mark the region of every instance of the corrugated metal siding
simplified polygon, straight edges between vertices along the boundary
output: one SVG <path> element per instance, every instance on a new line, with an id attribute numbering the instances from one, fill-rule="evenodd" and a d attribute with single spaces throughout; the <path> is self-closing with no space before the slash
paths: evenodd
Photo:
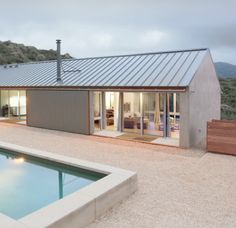
<path id="1" fill-rule="evenodd" d="M 176 51 L 172 52 L 152 53 L 132 55 L 103 57 L 90 58 L 66 60 L 62 60 L 62 74 L 63 86 L 78 87 L 162 87 L 183 87 L 188 86 L 207 52 L 207 49 L 195 49 L 197 50 Z M 16 87 L 20 86 L 25 87 L 36 87 L 57 86 L 56 81 L 56 61 L 48 61 L 46 62 L 42 62 L 23 64 L 18 64 L 18 67 L 12 66 L 0 66 L 0 87 Z"/>

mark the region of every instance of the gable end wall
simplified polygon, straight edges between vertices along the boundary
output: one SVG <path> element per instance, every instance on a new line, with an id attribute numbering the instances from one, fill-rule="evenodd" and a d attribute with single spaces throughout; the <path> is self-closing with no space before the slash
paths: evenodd
<path id="1" fill-rule="evenodd" d="M 202 63 L 196 73 L 194 78 L 191 83 L 188 91 L 189 95 L 189 141 L 190 139 L 189 146 L 197 148 L 206 148 L 206 137 L 207 121 L 214 119 L 220 119 L 221 111 L 221 91 L 219 82 L 210 53 L 208 52 L 205 57 Z"/>

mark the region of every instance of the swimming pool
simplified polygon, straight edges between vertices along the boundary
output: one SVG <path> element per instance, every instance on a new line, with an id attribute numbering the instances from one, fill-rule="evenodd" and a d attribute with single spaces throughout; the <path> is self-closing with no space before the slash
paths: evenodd
<path id="1" fill-rule="evenodd" d="M 137 173 L 103 164 L 88 161 L 62 155 L 59 153 L 53 153 L 13 144 L 0 141 L 0 181 L 0 227 L 9 227 L 26 228 L 30 227 L 45 228 L 61 228 L 68 227 L 73 228 L 84 227 L 99 217 L 115 205 L 125 199 L 137 190 Z"/>
<path id="2" fill-rule="evenodd" d="M 19 219 L 68 195 L 102 178 L 106 176 L 105 174 L 94 172 L 79 168 L 58 163 L 24 154 L 19 153 L 0 148 L 0 213 L 4 214 L 14 219 Z"/>

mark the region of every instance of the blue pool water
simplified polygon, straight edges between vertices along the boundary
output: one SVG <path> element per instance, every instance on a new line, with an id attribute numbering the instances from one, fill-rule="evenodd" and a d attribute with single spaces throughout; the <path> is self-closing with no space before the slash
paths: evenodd
<path id="1" fill-rule="evenodd" d="M 104 177 L 105 175 L 57 163 L 17 153 L 12 151 L 8 151 L 0 148 L 0 213 L 4 214 L 14 219 L 19 219 L 69 194 L 83 187 Z"/>

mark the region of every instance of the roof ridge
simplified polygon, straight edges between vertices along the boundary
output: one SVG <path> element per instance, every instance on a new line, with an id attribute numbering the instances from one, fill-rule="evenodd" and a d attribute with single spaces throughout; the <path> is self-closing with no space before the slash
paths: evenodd
<path id="1" fill-rule="evenodd" d="M 79 60 L 88 59 L 105 58 L 121 57 L 134 56 L 145 55 L 162 54 L 174 53 L 183 52 L 201 51 L 205 51 L 210 49 L 208 48 L 198 48 L 194 49 L 190 49 L 174 50 L 162 51 L 152 52 L 148 52 L 138 53 L 118 55 L 102 56 L 89 57 L 79 58 L 74 58 L 73 60 Z M 63 59 L 67 61 L 69 61 L 73 59 Z"/>
<path id="2" fill-rule="evenodd" d="M 167 54 L 171 53 L 188 52 L 199 51 L 203 51 L 210 50 L 207 48 L 198 48 L 194 49 L 191 49 L 175 50 L 152 52 L 137 53 L 131 54 L 116 55 L 104 56 L 86 57 L 80 58 L 62 59 L 62 61 L 74 61 L 91 59 L 108 58 L 122 57 L 135 56 L 151 55 L 160 54 Z M 9 66 L 14 65 L 12 66 L 19 65 L 27 65 L 34 64 L 49 63 L 56 62 L 56 60 L 42 60 L 44 61 L 39 61 L 23 63 L 19 63 L 5 64 L 0 65 L 0 67 L 3 66 Z"/>

